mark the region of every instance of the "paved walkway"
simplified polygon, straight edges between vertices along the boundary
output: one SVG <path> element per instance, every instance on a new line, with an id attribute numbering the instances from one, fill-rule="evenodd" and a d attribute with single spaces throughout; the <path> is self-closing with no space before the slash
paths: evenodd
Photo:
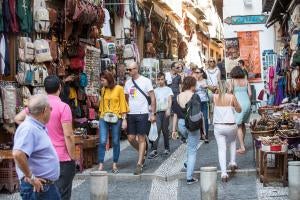
<path id="1" fill-rule="evenodd" d="M 119 164 L 120 174 L 116 176 L 109 176 L 109 200 L 115 200 L 124 199 L 145 200 L 149 199 L 152 200 L 167 199 L 171 200 L 200 199 L 200 183 L 190 185 L 186 185 L 185 174 L 182 167 L 186 157 L 186 145 L 177 140 L 170 140 L 171 150 L 171 156 L 166 156 L 160 155 L 163 151 L 163 142 L 161 139 L 159 148 L 160 156 L 152 160 L 147 160 L 143 176 L 135 176 L 132 174 L 136 164 L 137 153 L 133 148 L 129 146 L 128 142 L 122 142 L 121 149 L 121 154 Z M 228 183 L 222 183 L 219 179 L 218 174 L 218 199 L 225 200 L 253 199 L 264 200 L 274 199 L 279 200 L 287 200 L 287 188 L 280 187 L 264 187 L 257 179 L 254 167 L 252 147 L 250 132 L 246 136 L 246 147 L 248 151 L 245 155 L 241 155 L 237 156 L 237 163 L 241 171 L 231 178 Z M 203 166 L 218 166 L 217 145 L 212 133 L 209 144 L 200 143 L 198 151 L 195 176 L 199 178 L 199 169 Z M 83 173 L 76 176 L 73 186 L 72 200 L 81 200 L 89 199 L 89 182 L 88 175 L 90 170 L 95 170 L 97 166 L 95 168 L 87 170 Z M 17 193 L 11 195 L 7 194 L 0 194 L 0 199 L 6 200 L 13 199 L 20 199 L 19 194 Z M 105 164 L 105 170 L 110 171 L 112 160 L 111 161 L 112 152 L 108 152 Z"/>

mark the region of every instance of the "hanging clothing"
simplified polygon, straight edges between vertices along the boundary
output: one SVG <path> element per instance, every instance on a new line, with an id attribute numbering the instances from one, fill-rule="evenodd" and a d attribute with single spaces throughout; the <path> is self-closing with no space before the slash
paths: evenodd
<path id="1" fill-rule="evenodd" d="M 8 39 L 7 37 L 4 39 L 6 48 L 5 49 L 5 56 L 4 63 L 5 61 L 4 74 L 6 76 L 10 75 L 10 65 L 9 54 L 9 50 L 8 46 L 9 48 Z"/>
<path id="2" fill-rule="evenodd" d="M 3 14 L 3 0 L 0 0 L 0 32 L 3 32 L 4 30 Z"/>
<path id="3" fill-rule="evenodd" d="M 285 97 L 285 83 L 286 85 L 285 81 L 286 82 L 284 77 L 279 77 L 277 84 L 276 94 L 275 101 L 275 105 L 280 105 L 282 101 Z"/>
<path id="4" fill-rule="evenodd" d="M 10 26 L 11 18 L 9 6 L 9 0 L 3 0 L 3 12 L 4 28 L 4 32 L 8 32 L 6 33 L 10 32 Z"/>
<path id="5" fill-rule="evenodd" d="M 274 67 L 270 67 L 269 70 L 268 77 L 269 75 L 269 83 L 268 81 L 269 89 L 270 93 L 273 94 L 275 91 L 274 85 L 275 71 Z"/>
<path id="6" fill-rule="evenodd" d="M 110 15 L 109 11 L 105 8 L 104 7 L 105 18 L 103 26 L 101 30 L 102 31 L 102 35 L 107 37 L 111 37 L 112 36 L 110 24 Z"/>
<path id="7" fill-rule="evenodd" d="M 31 0 L 17 0 L 17 14 L 19 22 L 20 27 L 20 31 L 26 33 L 30 33 L 32 32 L 33 22 L 33 17 L 30 7 L 31 9 Z"/>
<path id="8" fill-rule="evenodd" d="M 10 29 L 11 29 L 13 33 L 18 33 L 19 31 L 19 26 L 17 17 L 16 12 L 16 0 L 9 0 L 9 9 L 11 18 L 10 19 Z"/>
<path id="9" fill-rule="evenodd" d="M 0 65 L 1 75 L 4 75 L 5 63 L 5 55 L 6 47 L 5 38 L 3 34 L 0 41 Z"/>

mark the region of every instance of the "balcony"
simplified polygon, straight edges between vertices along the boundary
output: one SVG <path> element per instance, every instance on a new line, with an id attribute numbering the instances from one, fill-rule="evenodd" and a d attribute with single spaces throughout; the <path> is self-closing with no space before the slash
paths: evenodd
<path id="1" fill-rule="evenodd" d="M 181 2 L 183 1 L 180 0 L 155 0 L 157 1 L 153 1 L 155 2 L 161 6 L 161 8 L 166 9 L 168 11 L 177 18 L 181 18 L 182 14 L 182 6 Z"/>
<path id="2" fill-rule="evenodd" d="M 184 8 L 185 8 L 200 20 L 202 20 L 206 19 L 205 13 L 203 8 L 202 5 L 201 7 L 202 3 L 200 5 L 200 0 L 184 0 L 180 2 L 184 3 L 183 4 Z"/>

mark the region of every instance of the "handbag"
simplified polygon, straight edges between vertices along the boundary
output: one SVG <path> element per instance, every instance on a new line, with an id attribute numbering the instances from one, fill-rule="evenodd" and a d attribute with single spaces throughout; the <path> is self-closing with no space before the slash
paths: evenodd
<path id="1" fill-rule="evenodd" d="M 134 85 L 142 94 L 146 99 L 149 105 L 151 105 L 151 98 L 144 93 L 141 89 L 132 78 L 132 81 Z"/>
<path id="2" fill-rule="evenodd" d="M 118 116 L 114 113 L 110 112 L 106 112 L 105 114 L 104 112 L 103 120 L 108 123 L 117 123 L 118 121 Z M 102 110 L 104 110 L 104 102 L 105 88 L 104 91 L 102 98 L 103 101 L 102 106 Z M 109 111 L 110 109 L 110 99 L 108 103 Z"/>

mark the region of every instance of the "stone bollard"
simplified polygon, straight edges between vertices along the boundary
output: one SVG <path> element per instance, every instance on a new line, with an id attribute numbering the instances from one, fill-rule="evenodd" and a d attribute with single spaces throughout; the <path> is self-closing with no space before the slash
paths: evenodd
<path id="1" fill-rule="evenodd" d="M 90 173 L 90 200 L 107 200 L 108 198 L 108 175 L 106 171 L 93 171 L 91 172 Z"/>
<path id="2" fill-rule="evenodd" d="M 300 161 L 292 161 L 288 162 L 288 176 L 289 194 L 289 199 L 292 200 L 299 200 L 300 198 L 300 189 L 299 191 L 300 185 Z"/>
<path id="3" fill-rule="evenodd" d="M 200 178 L 201 200 L 216 200 L 217 198 L 217 167 L 201 167 L 200 172 Z"/>

